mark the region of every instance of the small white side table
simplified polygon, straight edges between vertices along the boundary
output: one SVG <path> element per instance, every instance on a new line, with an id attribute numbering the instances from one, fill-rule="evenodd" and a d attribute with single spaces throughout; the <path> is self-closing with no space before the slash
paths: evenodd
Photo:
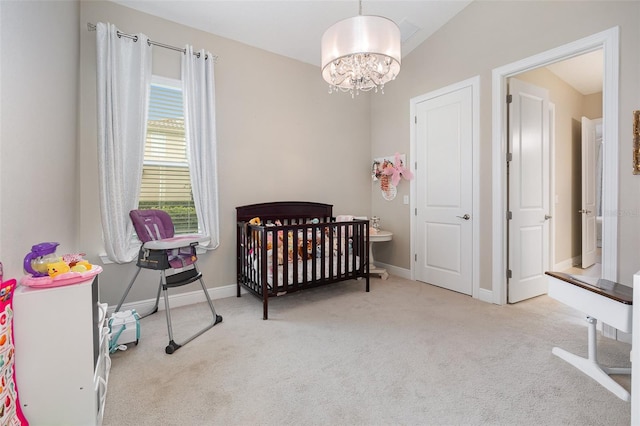
<path id="1" fill-rule="evenodd" d="M 387 273 L 386 269 L 376 267 L 375 264 L 372 247 L 373 247 L 373 243 L 391 241 L 394 233 L 387 231 L 379 230 L 376 234 L 370 233 L 369 238 L 369 274 L 379 274 L 381 279 L 386 280 L 389 274 Z"/>

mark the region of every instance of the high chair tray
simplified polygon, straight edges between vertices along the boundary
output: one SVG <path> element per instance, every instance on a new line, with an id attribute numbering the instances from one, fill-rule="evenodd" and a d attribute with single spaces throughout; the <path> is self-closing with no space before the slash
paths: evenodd
<path id="1" fill-rule="evenodd" d="M 63 286 L 74 284 L 87 281 L 102 271 L 102 267 L 97 265 L 92 265 L 92 269 L 84 272 L 69 272 L 58 275 L 52 279 L 50 276 L 34 277 L 29 274 L 23 277 L 20 282 L 22 285 L 30 287 L 45 288 Z"/>
<path id="2" fill-rule="evenodd" d="M 143 247 L 152 250 L 162 250 L 179 248 L 186 247 L 190 245 L 194 245 L 209 240 L 208 236 L 200 234 L 185 234 L 159 240 L 152 240 L 144 243 Z"/>

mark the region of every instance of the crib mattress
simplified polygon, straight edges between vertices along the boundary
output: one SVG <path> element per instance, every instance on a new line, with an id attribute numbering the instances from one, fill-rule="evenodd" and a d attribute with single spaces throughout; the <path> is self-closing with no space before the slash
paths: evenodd
<path id="1" fill-rule="evenodd" d="M 332 278 L 336 278 L 340 275 L 344 275 L 348 271 L 354 271 L 360 269 L 360 257 L 355 255 L 355 266 L 353 256 L 340 256 L 340 270 L 338 274 L 338 255 L 331 257 L 326 257 L 325 262 L 324 277 L 322 273 L 322 258 L 311 259 L 297 262 L 297 271 L 298 283 L 310 282 L 322 279 Z M 278 265 L 277 276 L 277 283 L 278 287 L 284 286 L 285 283 L 289 285 L 294 284 L 294 271 L 296 266 L 293 262 L 289 262 L 287 268 L 287 278 L 285 282 L 284 277 L 284 265 Z M 268 270 L 267 282 L 269 286 L 273 286 L 274 280 L 273 268 L 271 266 Z M 330 271 L 330 262 L 333 261 L 333 275 L 329 277 Z M 306 280 L 302 279 L 305 277 L 304 269 L 306 264 Z M 315 277 L 313 273 L 313 263 L 315 263 Z"/>

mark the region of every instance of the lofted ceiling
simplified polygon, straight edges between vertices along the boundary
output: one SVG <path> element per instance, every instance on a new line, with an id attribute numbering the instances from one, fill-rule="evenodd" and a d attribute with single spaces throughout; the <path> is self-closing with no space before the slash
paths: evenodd
<path id="1" fill-rule="evenodd" d="M 175 22 L 320 67 L 320 41 L 325 30 L 338 21 L 355 16 L 359 13 L 359 2 L 354 0 L 132 0 L 111 0 L 118 4 Z M 400 27 L 402 38 L 402 52 L 403 58 L 473 1 L 471 0 L 365 0 L 361 3 L 363 15 L 377 15 L 391 19 Z M 548 66 L 550 70 L 584 95 L 602 91 L 602 52 L 598 51 Z M 135 32 L 135 28 L 121 30 Z"/>
<path id="2" fill-rule="evenodd" d="M 207 0 L 111 0 L 117 3 L 140 11 L 237 41 L 310 64 L 320 66 L 320 40 L 325 30 L 338 21 L 358 15 L 359 5 L 358 0 L 253 0 Z M 363 0 L 362 5 L 362 14 L 383 16 L 395 22 L 400 28 L 402 36 L 402 54 L 405 56 L 468 5 L 472 0 L 408 0 Z"/>

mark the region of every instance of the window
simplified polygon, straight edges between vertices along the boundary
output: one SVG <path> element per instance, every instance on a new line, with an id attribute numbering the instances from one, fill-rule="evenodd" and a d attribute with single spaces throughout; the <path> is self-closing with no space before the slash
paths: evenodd
<path id="1" fill-rule="evenodd" d="M 185 134 L 183 101 L 180 81 L 161 78 L 154 75 L 151 86 L 142 178 L 138 209 L 160 209 L 166 211 L 172 218 L 176 233 L 197 233 L 199 228 L 191 187 L 190 174 L 187 153 Z"/>

